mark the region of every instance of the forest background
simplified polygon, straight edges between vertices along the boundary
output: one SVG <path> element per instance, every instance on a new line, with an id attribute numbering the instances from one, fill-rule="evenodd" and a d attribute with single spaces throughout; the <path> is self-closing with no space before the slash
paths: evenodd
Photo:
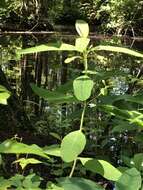
<path id="1" fill-rule="evenodd" d="M 37 190 L 41 189 L 52 190 L 70 190 L 76 188 L 80 190 L 101 190 L 105 189 L 128 190 L 142 190 L 143 168 L 143 135 L 142 131 L 143 123 L 143 97 L 142 93 L 143 79 L 142 53 L 143 49 L 143 1 L 139 0 L 56 0 L 0 0 L 0 7 L 0 112 L 0 190 L 12 188 L 19 190 L 27 189 Z"/>

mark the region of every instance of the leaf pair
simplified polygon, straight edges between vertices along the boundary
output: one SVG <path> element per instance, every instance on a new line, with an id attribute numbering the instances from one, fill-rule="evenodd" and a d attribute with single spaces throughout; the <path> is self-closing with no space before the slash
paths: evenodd
<path id="1" fill-rule="evenodd" d="M 75 97 L 70 93 L 67 92 L 70 90 L 70 87 L 66 89 L 62 90 L 62 88 L 58 89 L 54 91 L 50 91 L 46 89 L 44 89 L 33 84 L 31 84 L 32 90 L 39 96 L 45 99 L 46 101 L 47 99 L 49 103 L 65 103 L 76 102 L 77 100 L 77 99 L 81 101 L 85 101 L 86 100 L 90 97 L 92 89 L 94 84 L 92 80 L 86 74 L 75 79 L 73 83 L 73 88 Z"/>

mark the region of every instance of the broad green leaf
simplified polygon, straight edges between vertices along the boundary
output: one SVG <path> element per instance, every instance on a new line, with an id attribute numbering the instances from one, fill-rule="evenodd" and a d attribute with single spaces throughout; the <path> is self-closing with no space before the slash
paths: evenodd
<path id="1" fill-rule="evenodd" d="M 66 162 L 71 162 L 76 159 L 79 154 L 83 151 L 86 144 L 86 140 L 85 136 L 82 132 L 78 130 L 79 131 L 76 131 L 72 132 L 65 136 L 63 140 L 62 139 L 61 148 L 61 155 L 62 159 Z"/>
<path id="2" fill-rule="evenodd" d="M 99 99 L 103 102 L 102 103 L 106 104 L 104 103 L 112 104 L 117 101 L 122 100 L 129 102 L 131 102 L 143 105 L 143 95 L 141 94 L 136 95 L 134 96 L 126 94 L 124 95 L 114 95 L 110 96 L 102 97 Z"/>
<path id="3" fill-rule="evenodd" d="M 67 63 L 69 63 L 75 60 L 76 59 L 81 59 L 83 57 L 79 56 L 72 56 L 74 57 L 66 58 L 64 62 Z"/>
<path id="4" fill-rule="evenodd" d="M 78 100 L 83 101 L 87 100 L 90 96 L 91 94 L 91 92 L 93 88 L 94 83 L 93 82 L 88 76 L 84 75 L 82 76 L 81 76 L 75 79 L 73 83 L 74 93 L 74 94 Z"/>
<path id="5" fill-rule="evenodd" d="M 17 187 L 16 190 L 41 190 L 41 188 L 39 188 L 42 178 L 32 173 L 32 174 L 27 175 L 26 177 L 22 175 L 18 174 L 17 174 L 14 176 L 10 178 L 10 179 L 12 186 L 13 187 Z"/>
<path id="6" fill-rule="evenodd" d="M 7 100 L 10 96 L 10 93 L 4 86 L 0 85 L 0 104 L 2 104 L 6 105 L 7 104 Z"/>
<path id="7" fill-rule="evenodd" d="M 136 126 L 131 125 L 133 124 L 127 123 L 124 121 L 121 122 L 121 124 L 119 119 L 119 124 L 112 129 L 112 133 L 119 132 L 117 133 L 121 133 L 127 131 L 133 131 L 139 129 L 139 128 L 140 127 Z"/>
<path id="8" fill-rule="evenodd" d="M 115 115 L 117 117 L 121 119 L 124 119 L 132 124 L 134 124 L 138 125 L 138 127 L 142 128 L 143 126 L 143 114 L 140 112 L 132 110 L 133 111 L 122 109 L 120 109 L 115 106 L 109 105 L 103 105 L 99 106 L 102 110 L 106 112 L 112 114 L 110 115 Z"/>
<path id="9" fill-rule="evenodd" d="M 55 145 L 46 146 L 43 148 L 44 152 L 49 155 L 59 157 L 61 157 L 60 146 L 61 145 L 59 145 L 53 144 Z"/>
<path id="10" fill-rule="evenodd" d="M 81 162 L 85 167 L 88 170 L 93 171 L 91 172 L 97 173 L 101 175 L 105 178 L 109 180 L 116 181 L 119 179 L 122 174 L 121 172 L 109 163 L 107 161 L 94 159 L 90 158 L 79 158 Z"/>
<path id="11" fill-rule="evenodd" d="M 68 178 L 61 178 L 57 179 L 59 183 L 57 184 L 60 186 L 65 190 L 104 190 L 104 188 L 103 188 L 99 185 L 92 181 L 87 179 L 74 177 L 70 178 L 66 177 Z"/>
<path id="12" fill-rule="evenodd" d="M 9 92 L 4 86 L 0 85 L 0 92 Z"/>
<path id="13" fill-rule="evenodd" d="M 49 51 L 78 51 L 75 46 L 68 44 L 60 42 L 56 42 L 58 43 L 50 43 L 43 45 L 41 45 L 33 47 L 20 50 L 17 51 L 18 54 L 28 54 L 40 52 Z"/>
<path id="14" fill-rule="evenodd" d="M 116 119 L 111 120 L 113 121 L 113 125 L 112 123 L 113 129 L 111 131 L 113 134 L 114 132 L 117 133 L 115 132 L 119 133 L 117 132 L 121 133 L 127 131 L 135 131 L 140 129 L 140 127 L 135 124 L 132 124 L 129 122 L 118 118 Z"/>
<path id="15" fill-rule="evenodd" d="M 0 177 L 0 190 L 6 190 L 11 187 L 11 183 L 10 180 L 5 179 L 2 177 Z"/>
<path id="16" fill-rule="evenodd" d="M 21 158 L 17 160 L 12 163 L 19 163 L 19 164 L 23 170 L 28 164 L 38 164 L 42 163 L 42 162 L 36 159 L 32 158 L 26 158 L 28 159 L 24 158 Z"/>
<path id="17" fill-rule="evenodd" d="M 56 92 L 63 94 L 70 93 L 68 94 L 73 93 L 73 81 L 71 80 L 65 83 L 66 84 L 60 85 L 58 88 L 57 86 Z"/>
<path id="18" fill-rule="evenodd" d="M 91 51 L 109 51 L 118 53 L 122 53 L 127 54 L 138 57 L 142 57 L 143 59 L 143 54 L 137 52 L 133 50 L 127 48 L 112 46 L 106 46 L 100 45 L 98 46 L 97 46 L 91 49 Z"/>
<path id="19" fill-rule="evenodd" d="M 128 112 L 128 111 L 120 109 L 115 106 L 109 105 L 101 105 L 100 107 L 106 112 L 112 114 L 110 115 L 115 115 L 117 117 L 124 119 L 129 119 L 130 117 L 129 113 Z"/>
<path id="20" fill-rule="evenodd" d="M 115 188 L 117 190 L 139 190 L 141 186 L 141 181 L 142 183 L 140 172 L 134 168 L 130 169 L 129 169 L 125 171 L 116 183 Z"/>
<path id="21" fill-rule="evenodd" d="M 7 139 L 9 140 L 7 140 L 0 144 L 0 153 L 5 154 L 10 154 L 8 153 L 17 154 L 33 154 L 49 159 L 49 158 L 42 149 L 43 148 L 41 148 L 38 146 L 34 144 L 31 145 L 27 145 L 23 143 L 18 142 L 15 140 Z"/>
<path id="22" fill-rule="evenodd" d="M 31 87 L 32 89 L 37 95 L 51 103 L 63 104 L 64 103 L 76 102 L 77 100 L 74 96 L 68 93 L 66 94 L 64 94 L 60 92 L 55 90 L 56 91 L 50 91 L 46 89 L 39 87 L 33 84 L 31 84 Z"/>
<path id="23" fill-rule="evenodd" d="M 20 190 L 24 190 L 22 189 L 22 182 L 24 180 L 24 176 L 23 175 L 17 174 L 9 179 L 11 181 L 12 186 L 14 186 L 14 187 L 18 187 L 19 189 L 18 190 L 20 189 Z M 20 188 L 21 188 L 21 189 Z"/>
<path id="24" fill-rule="evenodd" d="M 78 51 L 81 52 L 85 51 L 86 50 L 88 45 L 89 45 L 90 39 L 89 38 L 85 38 L 81 37 L 82 38 L 76 38 L 75 46 Z"/>
<path id="25" fill-rule="evenodd" d="M 41 190 L 41 188 L 39 188 L 42 178 L 38 176 L 34 175 L 36 174 L 31 174 L 27 176 L 26 176 L 24 180 L 23 181 L 23 187 L 28 190 L 28 189 L 31 190 Z"/>
<path id="26" fill-rule="evenodd" d="M 82 20 L 77 20 L 75 26 L 78 33 L 81 37 L 86 37 L 84 38 L 88 37 L 89 33 L 89 27 L 88 23 Z"/>

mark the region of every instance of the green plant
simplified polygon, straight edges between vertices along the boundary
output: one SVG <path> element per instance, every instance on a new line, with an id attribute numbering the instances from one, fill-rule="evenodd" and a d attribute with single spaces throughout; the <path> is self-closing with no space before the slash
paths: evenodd
<path id="1" fill-rule="evenodd" d="M 105 188 L 92 181 L 82 178 L 73 177 L 76 168 L 77 162 L 81 162 L 82 165 L 89 171 L 99 174 L 105 178 L 114 182 L 117 190 L 122 190 L 126 189 L 133 190 L 139 190 L 141 187 L 141 176 L 139 171 L 134 167 L 130 169 L 128 167 L 126 171 L 121 171 L 105 160 L 94 158 L 87 157 L 83 157 L 82 154 L 85 148 L 87 140 L 88 140 L 85 134 L 84 123 L 85 113 L 90 103 L 95 99 L 101 99 L 99 104 L 95 105 L 99 109 L 103 110 L 109 114 L 113 114 L 117 116 L 133 123 L 139 123 L 142 116 L 136 112 L 127 111 L 119 109 L 109 104 L 105 104 L 104 96 L 108 94 L 105 91 L 107 91 L 108 87 L 103 79 L 106 74 L 99 76 L 99 81 L 101 79 L 104 85 L 103 89 L 93 97 L 92 92 L 93 92 L 93 88 L 96 84 L 93 80 L 91 76 L 96 75 L 98 76 L 98 72 L 94 70 L 89 69 L 90 66 L 88 62 L 88 58 L 94 53 L 97 58 L 99 56 L 97 52 L 104 51 L 108 51 L 112 52 L 123 53 L 129 55 L 143 58 L 143 54 L 137 52 L 123 47 L 105 46 L 100 45 L 95 47 L 89 46 L 90 39 L 88 38 L 89 32 L 89 27 L 87 23 L 81 20 L 77 20 L 76 25 L 76 29 L 79 35 L 79 36 L 76 40 L 75 45 L 66 44 L 61 42 L 51 43 L 30 48 L 18 51 L 19 54 L 24 54 L 40 52 L 45 51 L 73 51 L 79 54 L 74 56 L 66 59 L 64 63 L 68 63 L 76 59 L 80 59 L 84 66 L 84 68 L 81 75 L 74 79 L 73 84 L 72 90 L 69 88 L 65 90 L 64 86 L 60 90 L 58 89 L 52 92 L 45 89 L 40 88 L 32 84 L 31 85 L 34 92 L 43 98 L 50 102 L 53 102 L 58 104 L 69 103 L 69 102 L 80 103 L 83 109 L 81 115 L 79 129 L 73 131 L 68 134 L 63 138 L 60 145 L 54 146 L 50 146 L 43 148 L 36 145 L 27 145 L 23 143 L 18 142 L 14 139 L 4 141 L 0 146 L 0 153 L 4 154 L 13 153 L 18 155 L 23 154 L 30 154 L 37 155 L 45 159 L 47 163 L 52 163 L 51 156 L 61 158 L 63 162 L 67 163 L 72 164 L 71 170 L 67 178 L 58 178 L 56 185 L 50 183 L 47 188 L 49 189 L 60 190 L 64 189 L 65 190 L 75 189 L 79 190 L 81 189 L 85 190 L 89 189 L 90 190 L 94 189 L 101 190 Z M 43 161 L 35 160 L 31 158 L 19 158 L 15 163 L 19 162 L 23 169 L 29 164 L 33 163 L 38 164 Z M 139 99 L 127 96 L 128 101 L 133 101 L 137 102 Z M 58 135 L 58 139 L 62 140 L 60 139 Z"/>
<path id="2" fill-rule="evenodd" d="M 29 190 L 32 189 L 37 190 L 41 190 L 40 186 L 39 188 L 42 178 L 39 178 L 41 177 L 34 175 L 36 174 L 30 174 L 25 177 L 23 175 L 17 174 L 16 175 L 7 180 L 8 179 L 0 178 L 1 185 L 0 188 L 0 190 L 7 190 L 9 188 L 14 188 L 16 190 L 27 190 L 25 189 Z"/>

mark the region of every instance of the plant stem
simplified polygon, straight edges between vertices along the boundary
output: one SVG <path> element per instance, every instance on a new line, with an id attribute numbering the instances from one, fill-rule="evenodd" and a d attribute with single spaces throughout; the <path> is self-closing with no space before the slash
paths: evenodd
<path id="1" fill-rule="evenodd" d="M 80 130 L 81 132 L 83 128 L 84 114 L 85 116 L 86 105 L 86 101 L 84 101 L 84 105 L 81 117 L 80 124 Z M 83 60 L 85 72 L 86 75 L 87 73 L 88 67 L 87 56 L 87 52 L 85 52 L 87 51 L 83 52 Z M 71 178 L 74 172 L 76 165 L 77 161 L 77 157 L 74 161 L 71 171 L 69 177 Z"/>
<path id="2" fill-rule="evenodd" d="M 84 115 L 85 115 L 86 105 L 86 100 L 84 103 L 84 107 L 82 113 L 80 123 L 80 131 L 82 131 L 83 127 Z"/>
<path id="3" fill-rule="evenodd" d="M 85 116 L 86 104 L 86 100 L 84 103 L 84 107 L 82 113 L 80 123 L 80 130 L 81 132 L 83 128 L 84 114 Z M 74 161 L 71 171 L 69 177 L 71 178 L 74 172 L 76 165 L 77 161 L 77 157 Z"/>
<path id="4" fill-rule="evenodd" d="M 70 173 L 69 178 L 71 178 L 74 172 L 76 166 L 77 160 L 78 159 L 75 159 Z"/>
<path id="5" fill-rule="evenodd" d="M 87 74 L 88 67 L 87 58 L 87 52 L 84 52 L 83 54 L 83 58 L 84 66 L 85 74 Z"/>

